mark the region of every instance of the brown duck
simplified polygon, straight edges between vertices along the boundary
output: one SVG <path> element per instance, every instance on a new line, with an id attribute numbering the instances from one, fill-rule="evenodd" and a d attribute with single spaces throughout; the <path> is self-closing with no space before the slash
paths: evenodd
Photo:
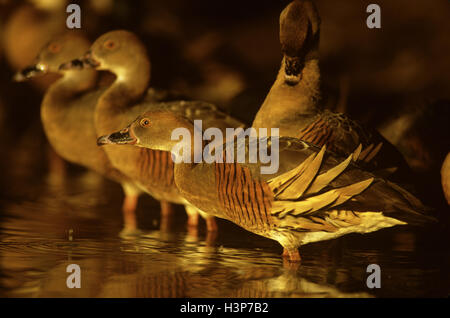
<path id="1" fill-rule="evenodd" d="M 376 177 L 352 163 L 352 154 L 344 159 L 299 139 L 288 137 L 253 138 L 260 146 L 262 141 L 266 140 L 270 151 L 277 151 L 279 156 L 277 173 L 261 174 L 262 162 L 222 163 L 218 161 L 211 163 L 189 163 L 185 160 L 178 161 L 180 155 L 176 149 L 179 141 L 171 138 L 173 130 L 181 127 L 190 132 L 192 137 L 199 128 L 188 119 L 176 113 L 159 110 L 147 112 L 140 116 L 126 128 L 98 139 L 99 145 L 114 144 L 131 144 L 156 150 L 170 151 L 177 159 L 174 172 L 175 182 L 184 197 L 192 204 L 209 214 L 229 220 L 249 231 L 278 241 L 284 248 L 284 255 L 292 261 L 300 261 L 298 246 L 312 242 L 335 238 L 348 233 L 366 233 L 395 225 L 420 223 L 429 219 L 420 201 L 397 185 Z M 214 149 L 226 153 L 233 148 L 236 155 L 243 148 L 248 151 L 250 140 L 246 143 L 228 148 L 225 143 Z M 191 146 L 190 158 L 197 156 L 200 148 Z M 277 150 L 275 141 L 279 146 Z"/>
<path id="2" fill-rule="evenodd" d="M 15 75 L 15 80 L 19 81 L 24 80 L 48 73 L 55 73 L 60 74 L 60 78 L 49 87 L 44 96 L 41 107 L 41 117 L 45 133 L 54 150 L 66 160 L 93 170 L 102 175 L 121 184 L 125 194 L 125 199 L 123 204 L 124 226 L 124 232 L 134 231 L 136 227 L 135 210 L 138 196 L 141 192 L 131 179 L 112 166 L 104 150 L 97 147 L 96 142 L 97 137 L 94 125 L 94 114 L 97 101 L 104 90 L 97 87 L 97 71 L 90 69 L 81 71 L 69 70 L 59 70 L 59 64 L 82 54 L 89 47 L 89 43 L 81 34 L 74 32 L 68 32 L 60 36 L 56 37 L 43 47 L 36 59 L 36 63 L 26 68 Z"/>
<path id="3" fill-rule="evenodd" d="M 66 0 L 57 0 L 55 1 L 24 1 L 16 2 L 13 11 L 6 15 L 7 20 L 3 27 L 1 40 L 3 45 L 6 59 L 14 71 L 20 70 L 31 64 L 43 46 L 48 43 L 51 39 L 61 33 L 65 25 L 66 13 L 65 15 Z M 41 76 L 32 80 L 31 83 L 36 86 L 42 91 L 48 88 L 51 83 L 57 78 L 56 74 L 48 74 L 45 76 Z M 2 11 L 5 9 L 3 5 Z"/>
<path id="4" fill-rule="evenodd" d="M 156 109 L 166 109 L 190 118 L 202 120 L 205 127 L 215 127 L 225 130 L 225 128 L 243 126 L 242 123 L 217 110 L 215 106 L 207 103 L 194 101 L 166 101 L 158 99 L 153 90 L 148 91 L 150 76 L 150 62 L 145 47 L 133 33 L 123 30 L 109 32 L 99 37 L 83 57 L 62 65 L 62 69 L 94 67 L 99 70 L 108 70 L 116 75 L 116 80 L 101 96 L 98 100 L 95 117 L 95 125 L 99 136 L 121 128 L 147 110 Z M 185 200 L 175 185 L 173 178 L 173 163 L 169 152 L 128 146 L 120 148 L 108 146 L 105 150 L 114 167 L 137 182 L 142 190 L 148 193 L 161 202 L 163 214 L 169 214 L 171 210 L 170 203 L 185 204 L 189 219 L 188 224 L 197 225 L 198 212 L 206 217 L 207 226 L 208 230 L 216 230 L 216 225 L 213 217 L 203 214 Z"/>
<path id="5" fill-rule="evenodd" d="M 283 57 L 280 70 L 274 83 L 255 117 L 252 126 L 256 128 L 273 127 L 279 128 L 281 136 L 296 137 L 319 146 L 327 145 L 328 149 L 340 155 L 347 156 L 351 153 L 361 144 L 362 148 L 355 159 L 359 160 L 361 165 L 369 163 L 366 167 L 388 175 L 396 171 L 395 180 L 400 181 L 405 181 L 409 179 L 409 167 L 401 154 L 375 130 L 363 128 L 360 124 L 343 114 L 324 110 L 321 103 L 319 56 L 318 52 L 320 29 L 320 17 L 313 2 L 306 0 L 294 0 L 280 13 L 280 40 Z"/>

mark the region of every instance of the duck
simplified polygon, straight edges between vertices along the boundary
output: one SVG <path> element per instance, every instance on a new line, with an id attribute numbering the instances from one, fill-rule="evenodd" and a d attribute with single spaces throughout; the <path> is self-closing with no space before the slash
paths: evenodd
<path id="1" fill-rule="evenodd" d="M 116 75 L 114 83 L 102 94 L 98 100 L 95 113 L 95 124 L 98 137 L 120 128 L 147 110 L 156 109 L 169 109 L 174 112 L 182 114 L 192 119 L 202 120 L 206 127 L 215 127 L 224 131 L 229 127 L 244 127 L 243 123 L 222 112 L 214 105 L 200 101 L 174 100 L 170 98 L 160 98 L 149 90 L 150 72 L 151 65 L 145 46 L 135 34 L 126 30 L 116 30 L 105 33 L 98 38 L 84 56 L 61 65 L 61 69 L 77 69 L 94 68 L 98 70 L 108 71 Z M 172 214 L 172 204 L 181 204 L 185 206 L 188 217 L 188 226 L 198 226 L 198 215 L 202 215 L 205 219 L 208 231 L 217 231 L 217 225 L 213 217 L 202 212 L 185 200 L 174 183 L 173 174 L 173 162 L 170 152 L 129 146 L 120 148 L 107 146 L 105 150 L 114 167 L 137 182 L 141 189 L 162 203 L 162 212 L 165 216 Z"/>
<path id="2" fill-rule="evenodd" d="M 328 149 L 345 157 L 352 152 L 361 144 L 362 148 L 355 158 L 361 164 L 383 176 L 389 176 L 393 180 L 407 184 L 411 183 L 410 177 L 410 170 L 401 153 L 375 130 L 366 127 L 342 113 L 336 113 L 324 108 L 320 79 L 319 57 L 320 17 L 317 9 L 313 1 L 305 0 L 295 0 L 288 4 L 280 14 L 280 41 L 283 57 L 277 77 L 263 103 L 253 119 L 252 127 L 256 128 L 267 127 L 277 127 L 281 136 L 295 137 L 315 144 L 320 147 L 326 144 Z"/>
<path id="3" fill-rule="evenodd" d="M 58 35 L 65 26 L 65 22 L 66 16 L 65 12 L 66 0 L 57 0 L 53 1 L 22 1 L 16 5 L 6 17 L 7 17 L 2 29 L 1 40 L 5 55 L 5 60 L 14 73 L 32 64 L 34 59 L 37 55 L 42 47 L 50 41 L 53 37 Z M 47 144 L 45 150 L 48 162 L 48 180 L 52 183 L 59 183 L 65 179 L 67 170 L 64 160 Z M 28 81 L 33 90 L 41 97 L 48 88 L 58 77 L 55 73 L 49 73 L 44 76 L 40 76 L 33 78 Z M 36 109 L 38 105 L 29 105 L 30 108 Z"/>
<path id="4" fill-rule="evenodd" d="M 70 162 L 90 169 L 107 178 L 122 185 L 125 196 L 122 209 L 124 220 L 123 234 L 137 232 L 137 225 L 135 213 L 138 197 L 141 191 L 134 181 L 113 167 L 104 150 L 97 147 L 96 142 L 97 137 L 94 122 L 95 106 L 104 89 L 97 89 L 98 76 L 96 71 L 92 69 L 79 71 L 59 69 L 60 64 L 76 57 L 85 52 L 90 46 L 89 41 L 79 32 L 69 31 L 55 37 L 43 47 L 35 60 L 34 64 L 17 73 L 14 78 L 17 81 L 23 81 L 50 73 L 58 74 L 59 78 L 46 91 L 41 104 L 41 118 L 45 134 L 51 145 L 58 155 Z"/>
<path id="5" fill-rule="evenodd" d="M 192 204 L 204 212 L 231 221 L 246 230 L 277 241 L 284 247 L 283 255 L 289 262 L 297 262 L 301 260 L 298 248 L 304 244 L 331 239 L 350 233 L 367 233 L 391 226 L 410 224 L 424 224 L 432 219 L 427 208 L 414 196 L 396 184 L 381 178 L 361 168 L 352 160 L 353 154 L 345 158 L 326 150 L 326 145 L 320 148 L 313 144 L 293 137 L 274 136 L 249 139 L 244 143 L 234 143 L 234 139 L 227 139 L 222 145 L 215 143 L 213 148 L 208 145 L 201 147 L 190 146 L 188 155 L 180 154 L 179 142 L 189 146 L 193 138 L 180 141 L 171 138 L 174 129 L 186 129 L 192 137 L 201 128 L 183 115 L 163 110 L 153 110 L 145 113 L 120 130 L 100 137 L 96 142 L 101 146 L 127 145 L 171 152 L 175 159 L 174 175 L 175 183 L 184 197 Z M 279 153 L 275 160 L 278 164 L 276 171 L 263 172 L 264 163 L 259 159 L 253 162 L 249 160 L 237 162 L 236 153 L 249 150 L 251 142 L 256 142 L 257 147 L 265 144 L 268 153 Z M 228 160 L 202 161 L 197 163 L 191 160 L 208 147 Z"/>
<path id="6" fill-rule="evenodd" d="M 66 0 L 57 0 L 55 1 L 34 1 L 31 3 L 23 3 L 13 10 L 9 16 L 4 26 L 4 33 L 2 38 L 5 51 L 5 57 L 8 63 L 14 72 L 18 71 L 31 64 L 33 60 L 43 46 L 55 36 L 61 33 L 61 29 L 65 27 L 65 22 L 66 16 L 65 12 Z M 32 80 L 31 83 L 43 93 L 57 77 L 55 74 L 49 74 Z"/>

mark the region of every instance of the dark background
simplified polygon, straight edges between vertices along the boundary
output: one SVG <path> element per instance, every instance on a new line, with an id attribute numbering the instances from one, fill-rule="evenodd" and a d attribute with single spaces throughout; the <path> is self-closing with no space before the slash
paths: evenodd
<path id="1" fill-rule="evenodd" d="M 439 185 L 439 170 L 444 157 L 450 148 L 449 128 L 450 96 L 450 9 L 448 0 L 414 0 L 377 1 L 381 8 L 381 29 L 368 29 L 365 22 L 368 15 L 366 8 L 370 1 L 341 1 L 337 3 L 320 0 L 316 2 L 322 20 L 320 48 L 322 79 L 328 107 L 338 111 L 343 111 L 366 124 L 378 128 L 392 142 L 397 145 L 428 189 L 432 186 L 433 202 L 443 204 L 442 194 Z M 214 102 L 234 115 L 250 123 L 275 78 L 281 59 L 278 37 L 278 14 L 290 1 L 207 1 L 203 0 L 187 1 L 176 0 L 162 1 L 103 1 L 76 1 L 82 8 L 82 30 L 92 40 L 110 30 L 123 28 L 136 32 L 148 47 L 152 62 L 152 86 L 179 91 L 193 98 Z M 11 78 L 15 71 L 29 64 L 41 46 L 55 34 L 65 31 L 65 1 L 51 1 L 51 8 L 46 8 L 47 1 L 13 1 L 1 0 L 0 7 L 0 119 L 2 157 L 10 167 L 21 162 L 38 167 L 46 160 L 45 139 L 40 125 L 39 108 L 43 93 L 54 75 L 27 83 L 12 83 Z M 409 118 L 400 133 L 393 121 L 401 117 Z"/>
<path id="2" fill-rule="evenodd" d="M 381 10 L 381 29 L 368 29 L 366 25 L 366 6 L 374 1 L 341 0 L 333 1 L 317 0 L 316 4 L 322 19 L 320 51 L 322 80 L 329 108 L 347 113 L 363 123 L 377 128 L 401 150 L 415 172 L 421 198 L 434 209 L 444 228 L 431 234 L 426 231 L 412 234 L 408 230 L 390 229 L 367 236 L 350 235 L 341 239 L 305 246 L 304 262 L 296 276 L 287 275 L 286 282 L 300 285 L 302 276 L 311 276 L 314 282 L 325 282 L 346 291 L 359 291 L 367 261 L 387 264 L 384 288 L 377 292 L 379 296 L 448 296 L 448 222 L 449 211 L 440 186 L 440 169 L 443 159 L 450 149 L 450 2 L 446 0 L 378 0 Z M 17 243 L 2 247 L 1 265 L 9 270 L 8 275 L 0 273 L 0 279 L 7 278 L 13 282 L 9 286 L 23 285 L 31 264 L 39 273 L 28 279 L 34 282 L 42 275 L 44 284 L 52 274 L 65 275 L 63 268 L 46 270 L 66 258 L 66 229 L 75 228 L 75 237 L 83 238 L 79 252 L 90 256 L 91 243 L 114 259 L 113 272 L 137 274 L 132 278 L 139 287 L 144 273 L 155 266 L 152 257 L 165 259 L 166 255 L 115 255 L 118 246 L 124 242 L 109 242 L 120 230 L 120 186 L 110 183 L 90 193 L 72 179 L 65 195 L 46 184 L 51 158 L 48 145 L 40 123 L 40 104 L 46 88 L 56 76 L 49 76 L 26 83 L 13 83 L 11 79 L 15 71 L 30 64 L 42 45 L 54 35 L 65 30 L 65 3 L 53 9 L 37 9 L 44 1 L 0 1 L 0 227 L 5 237 L 17 235 Z M 281 60 L 278 33 L 279 14 L 289 1 L 260 0 L 124 1 L 97 0 L 93 1 L 71 1 L 81 5 L 83 30 L 92 41 L 104 32 L 122 28 L 135 32 L 147 46 L 152 62 L 152 86 L 176 90 L 193 98 L 213 102 L 232 114 L 250 123 L 275 79 Z M 270 263 L 278 271 L 280 247 L 276 243 L 246 232 L 224 221 L 219 221 L 219 243 L 238 250 L 230 253 L 226 262 L 237 261 L 238 273 L 243 267 L 253 274 L 255 263 Z M 233 285 L 235 272 L 222 274 L 224 252 L 210 258 L 219 262 L 200 275 L 202 285 L 222 290 L 225 282 Z M 158 217 L 156 201 L 145 196 L 137 214 L 144 229 L 156 227 L 152 222 Z M 174 251 L 185 257 L 190 255 L 192 246 L 184 241 L 185 219 L 178 220 Z M 129 248 L 154 246 L 155 250 L 164 250 L 165 240 L 145 240 Z M 69 175 L 79 176 L 85 172 L 82 168 L 67 164 Z M 118 285 L 119 292 L 131 279 L 125 275 Z M 28 235 L 38 235 L 39 242 L 34 245 L 28 242 Z M 198 262 L 204 254 L 199 252 L 189 262 Z M 268 252 L 261 261 L 259 247 Z M 250 296 L 259 295 L 251 284 Z M 97 273 L 104 273 L 103 258 Z M 160 261 L 164 269 L 173 261 Z M 185 281 L 193 280 L 189 272 Z M 266 286 L 260 285 L 265 297 Z M 22 256 L 22 252 L 38 264 Z M 244 253 L 249 260 L 246 266 Z"/>

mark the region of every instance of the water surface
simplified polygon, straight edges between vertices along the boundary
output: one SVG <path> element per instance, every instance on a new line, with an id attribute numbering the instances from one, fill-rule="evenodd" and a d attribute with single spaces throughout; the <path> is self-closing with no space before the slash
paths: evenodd
<path id="1" fill-rule="evenodd" d="M 219 221 L 219 234 L 207 235 L 203 220 L 198 231 L 187 230 L 182 208 L 178 208 L 171 223 L 161 225 L 158 204 L 149 197 L 142 197 L 137 211 L 142 231 L 142 236 L 123 238 L 119 236 L 122 226 L 120 211 L 122 195 L 119 187 L 92 174 L 83 172 L 70 173 L 64 181 L 52 180 L 43 172 L 18 173 L 12 169 L 2 181 L 0 236 L 0 295 L 6 297 L 448 297 L 450 293 L 450 272 L 449 234 L 442 225 L 421 229 L 402 227 L 393 228 L 366 235 L 352 234 L 336 240 L 307 245 L 301 248 L 302 265 L 285 264 L 280 256 L 282 249 L 276 242 L 248 233 L 226 221 Z M 367 266 L 373 263 L 381 266 L 381 289 L 370 289 L 366 286 Z M 68 274 L 65 270 L 69 264 L 78 264 L 81 269 L 81 289 L 70 289 L 65 285 Z"/>

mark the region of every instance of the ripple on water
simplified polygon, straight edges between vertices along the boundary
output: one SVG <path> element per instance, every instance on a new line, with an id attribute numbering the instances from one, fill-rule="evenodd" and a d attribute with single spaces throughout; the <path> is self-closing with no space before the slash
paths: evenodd
<path id="1" fill-rule="evenodd" d="M 419 235 L 407 228 L 390 229 L 369 235 L 350 235 L 338 240 L 307 245 L 301 249 L 303 260 L 301 265 L 286 264 L 280 256 L 282 249 L 274 242 L 248 233 L 226 222 L 219 222 L 219 236 L 207 235 L 203 229 L 196 231 L 186 230 L 184 214 L 176 214 L 173 223 L 168 230 L 160 230 L 150 221 L 146 223 L 148 217 L 157 221 L 159 213 L 156 203 L 144 197 L 138 214 L 146 225 L 141 236 L 122 238 L 117 235 L 121 232 L 120 198 L 114 185 L 106 184 L 98 189 L 95 183 L 86 186 L 70 186 L 66 189 L 40 187 L 2 199 L 3 215 L 0 225 L 0 264 L 4 274 L 0 279 L 0 293 L 5 296 L 106 297 L 325 297 L 420 296 L 447 295 L 450 287 L 448 249 L 439 249 L 440 238 Z M 369 290 L 365 284 L 367 266 L 370 262 L 380 264 L 383 272 L 383 287 L 380 291 Z M 72 263 L 80 264 L 83 286 L 80 290 L 70 290 L 64 285 L 67 277 L 66 266 Z"/>

